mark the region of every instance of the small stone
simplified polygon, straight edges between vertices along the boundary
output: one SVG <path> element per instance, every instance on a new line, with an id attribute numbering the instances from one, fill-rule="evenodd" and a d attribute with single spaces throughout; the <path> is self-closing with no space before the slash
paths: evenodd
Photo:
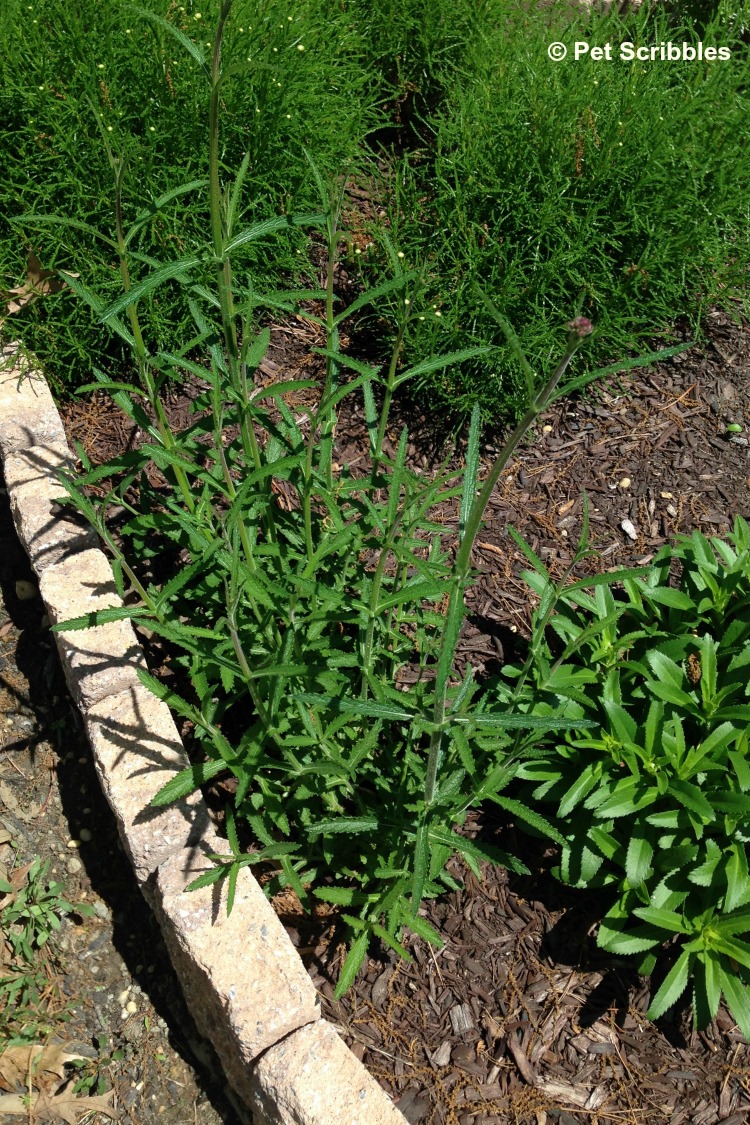
<path id="1" fill-rule="evenodd" d="M 125 1009 L 128 1014 L 134 1014 L 138 1011 L 138 1006 L 136 1002 L 131 1000 L 125 1005 Z"/>
<path id="2" fill-rule="evenodd" d="M 123 1007 L 125 1006 L 130 996 L 130 986 L 121 991 L 118 995 L 117 999 L 119 1004 Z"/>
<path id="3" fill-rule="evenodd" d="M 631 540 L 637 540 L 638 534 L 634 525 L 629 519 L 622 520 L 620 525 L 622 529 Z"/>
<path id="4" fill-rule="evenodd" d="M 122 1008 L 120 1015 L 121 1020 L 126 1021 L 128 1017 L 128 1013 L 126 1009 Z"/>
<path id="5" fill-rule="evenodd" d="M 35 584 L 26 580 L 18 580 L 15 584 L 15 589 L 16 597 L 21 601 L 26 601 L 34 599 L 37 595 L 37 588 Z"/>
<path id="6" fill-rule="evenodd" d="M 546 425 L 542 427 L 542 432 L 545 434 L 551 433 L 553 429 L 554 428 L 550 425 Z"/>
<path id="7" fill-rule="evenodd" d="M 70 849 L 76 849 L 80 848 L 81 844 L 80 839 L 72 839 L 67 842 L 67 847 Z"/>
<path id="8" fill-rule="evenodd" d="M 76 874 L 83 870 L 83 863 L 75 856 L 71 856 L 66 862 L 66 871 L 71 874 Z"/>
<path id="9" fill-rule="evenodd" d="M 89 828 L 84 827 L 80 829 L 79 835 L 81 842 L 90 842 L 93 838 L 93 833 Z"/>
<path id="10" fill-rule="evenodd" d="M 670 500 L 674 498 L 672 493 L 668 491 L 664 491 L 660 492 L 661 499 L 666 499 Z"/>
<path id="11" fill-rule="evenodd" d="M 104 920 L 109 920 L 111 916 L 111 912 L 108 906 L 102 900 L 96 900 L 93 905 L 93 911 L 98 917 Z"/>
<path id="12" fill-rule="evenodd" d="M 628 489 L 631 484 L 631 478 L 624 476 L 619 482 L 619 487 L 622 489 Z"/>

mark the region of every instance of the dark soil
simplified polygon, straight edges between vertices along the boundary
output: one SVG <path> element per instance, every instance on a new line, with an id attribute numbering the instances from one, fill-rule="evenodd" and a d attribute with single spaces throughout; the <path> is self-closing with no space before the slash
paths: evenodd
<path id="1" fill-rule="evenodd" d="M 511 848 L 524 857 L 533 875 L 524 879 L 488 868 L 481 883 L 464 871 L 465 888 L 427 905 L 429 918 L 446 940 L 438 952 L 413 939 L 411 964 L 395 963 L 387 953 L 369 959 L 344 1001 L 332 1001 L 341 954 L 328 919 L 310 926 L 290 896 L 276 903 L 323 997 L 324 1012 L 412 1122 L 428 1125 L 489 1125 L 493 1122 L 574 1125 L 579 1122 L 739 1123 L 750 1115 L 750 1049 L 724 1010 L 704 1033 L 692 1032 L 688 1010 L 678 1010 L 655 1026 L 645 1019 L 650 986 L 636 977 L 626 960 L 606 958 L 595 949 L 595 929 L 602 903 L 584 893 L 567 891 L 547 877 L 545 859 L 519 836 Z M 529 631 L 530 597 L 519 575 L 525 563 L 504 529 L 511 523 L 558 576 L 567 567 L 580 533 L 584 488 L 591 508 L 591 542 L 598 554 L 583 565 L 590 572 L 645 563 L 676 533 L 699 527 L 707 534 L 725 533 L 736 514 L 747 514 L 750 483 L 750 329 L 723 313 L 708 314 L 705 342 L 667 362 L 603 384 L 585 397 L 555 404 L 502 476 L 474 557 L 480 573 L 470 595 L 471 612 L 460 648 L 479 674 L 506 661 Z M 103 460 L 140 438 L 104 398 L 64 407 L 69 440 L 79 439 L 94 462 Z M 310 330 L 292 322 L 274 333 L 264 372 L 268 381 L 300 373 Z M 411 460 L 429 467 L 440 448 L 437 419 L 419 414 L 413 403 L 402 407 L 412 432 Z M 337 431 L 338 459 L 351 465 L 366 454 L 362 419 L 355 413 L 342 418 Z M 466 830 L 490 837 L 513 831 L 481 809 Z M 188 423 L 189 401 L 176 395 L 169 405 L 174 424 Z M 86 874 L 103 888 L 96 855 L 81 851 Z M 27 643 L 36 653 L 44 636 L 36 632 Z M 726 431 L 732 421 L 744 425 L 742 435 Z M 67 805 L 74 827 L 79 800 Z M 444 512 L 447 530 L 455 523 L 455 513 Z"/>

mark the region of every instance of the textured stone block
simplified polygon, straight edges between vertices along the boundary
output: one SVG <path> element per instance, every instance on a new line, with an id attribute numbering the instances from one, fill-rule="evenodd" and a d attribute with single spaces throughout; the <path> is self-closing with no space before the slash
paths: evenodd
<path id="1" fill-rule="evenodd" d="M 14 520 L 19 537 L 29 556 L 33 567 L 38 575 L 47 567 L 76 553 L 97 547 L 97 536 L 91 527 L 71 509 L 55 504 L 55 499 L 66 494 L 56 475 L 56 469 L 73 467 L 73 459 L 67 446 L 34 446 L 6 457 L 4 473 Z"/>
<path id="2" fill-rule="evenodd" d="M 162 786 L 189 763 L 168 707 L 140 684 L 90 707 L 85 716 L 85 725 L 94 756 L 95 766 L 105 796 L 115 816 L 123 843 L 144 893 L 149 897 L 147 881 L 158 865 L 183 848 L 197 844 L 210 823 L 200 792 L 166 807 L 151 807 L 150 802 Z"/>
<path id="3" fill-rule="evenodd" d="M 188 1004 L 199 1030 L 213 1042 L 231 1085 L 246 1100 L 251 1090 L 249 1065 L 261 1052 L 319 1016 L 315 989 L 273 908 L 247 867 L 239 872 L 232 914 L 226 915 L 226 881 L 189 892 L 184 889 L 192 880 L 215 866 L 206 853 L 228 854 L 228 844 L 208 832 L 200 848 L 188 849 L 164 862 L 157 871 L 153 889 L 154 908 Z"/>
<path id="4" fill-rule="evenodd" d="M 253 1069 L 251 1105 L 258 1125 L 404 1125 L 405 1119 L 375 1080 L 349 1050 L 329 1023 L 321 1020 L 301 1029 L 267 1051 Z"/>
<path id="5" fill-rule="evenodd" d="M 42 376 L 34 370 L 14 345 L 5 345 L 0 354 L 0 417 L 3 421 L 0 430 L 0 453 L 5 456 L 14 451 L 37 445 L 65 445 L 66 439 L 61 420 L 47 385 Z"/>
<path id="6" fill-rule="evenodd" d="M 135 667 L 146 667 L 142 652 L 129 621 L 123 620 L 79 630 L 63 631 L 54 634 L 70 690 L 82 710 L 86 710 L 101 699 L 138 684 Z M 101 609 L 121 606 L 109 562 L 100 550 L 87 550 L 44 569 L 40 579 L 40 590 L 53 625 Z"/>

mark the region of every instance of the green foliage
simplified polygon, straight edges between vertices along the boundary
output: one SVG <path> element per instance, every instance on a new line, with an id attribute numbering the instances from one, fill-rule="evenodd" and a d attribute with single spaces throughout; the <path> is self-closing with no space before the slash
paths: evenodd
<path id="1" fill-rule="evenodd" d="M 660 946 L 677 938 L 677 959 L 652 1000 L 650 1015 L 655 1018 L 675 1004 L 692 978 L 694 1015 L 699 1028 L 714 1017 L 722 993 L 744 1035 L 750 1037 L 750 884 L 747 856 L 750 819 L 750 527 L 739 517 L 728 539 L 706 538 L 698 531 L 661 550 L 644 577 L 625 577 L 623 598 L 604 585 L 589 593 L 573 585 L 559 593 L 555 615 L 545 613 L 553 586 L 538 559 L 525 579 L 542 600 L 527 666 L 509 668 L 497 689 L 498 699 L 529 715 L 565 714 L 569 719 L 593 719 L 601 725 L 595 734 L 568 732 L 518 771 L 520 798 L 530 805 L 550 806 L 551 820 L 565 840 L 556 874 L 571 886 L 608 888 L 613 901 L 600 926 L 597 944 L 612 953 L 637 955 L 640 972 L 652 972 Z M 679 586 L 669 582 L 676 561 L 680 568 Z"/>
<path id="2" fill-rule="evenodd" d="M 666 329 L 684 312 L 696 327 L 704 308 L 746 291 L 748 248 L 747 87 L 744 68 L 747 3 L 653 5 L 623 19 L 560 5 L 520 5 L 514 0 L 407 0 L 374 4 L 366 0 L 300 0 L 292 11 L 280 0 L 237 0 L 224 35 L 222 170 L 245 166 L 238 221 L 250 225 L 317 207 L 316 183 L 304 152 L 309 151 L 326 179 L 353 170 L 377 181 L 377 207 L 388 211 L 369 252 L 346 261 L 350 274 L 362 263 L 371 286 L 391 275 L 393 246 L 423 270 L 424 284 L 405 346 L 408 363 L 495 340 L 495 320 L 476 291 L 478 281 L 520 330 L 535 373 L 546 369 L 556 352 L 556 327 L 578 307 L 597 320 L 598 332 L 587 359 L 595 365 Z M 210 266 L 196 257 L 208 228 L 202 87 L 219 0 L 101 4 L 7 0 L 0 12 L 0 80 L 6 129 L 0 141 L 4 173 L 0 193 L 0 269 L 8 290 L 23 280 L 28 247 L 48 269 L 59 265 L 85 276 L 107 307 L 119 291 L 117 256 L 111 237 L 110 165 L 101 137 L 123 158 L 122 203 L 138 219 L 128 241 L 134 280 L 163 267 L 168 281 L 146 295 L 139 313 L 154 346 L 173 354 L 193 330 L 185 283 L 210 284 Z M 28 305 L 12 319 L 12 328 L 43 363 L 58 390 L 89 382 L 94 366 L 127 380 L 127 344 L 111 324 L 67 290 Z M 521 370 L 512 346 L 418 375 L 434 403 L 467 413 L 477 400 L 487 418 L 523 410 Z M 729 45 L 734 57 L 723 64 L 550 62 L 545 49 L 554 37 L 570 42 L 693 40 Z M 260 290 L 303 285 L 311 271 L 309 231 L 289 225 L 282 232 L 237 245 L 232 264 L 240 277 L 252 273 Z M 389 314 L 385 293 L 376 310 Z"/>
<path id="3" fill-rule="evenodd" d="M 19 1041 L 37 1035 L 44 1026 L 44 1005 L 42 997 L 49 983 L 41 961 L 42 951 L 52 934 L 60 928 L 60 918 L 75 910 L 83 914 L 91 909 L 85 906 L 74 906 L 64 898 L 62 885 L 49 880 L 49 863 L 36 858 L 30 864 L 5 873 L 6 877 L 0 877 L 0 933 L 4 947 L 0 977 L 0 1030 L 6 1041 Z"/>
<path id="4" fill-rule="evenodd" d="M 230 851 L 194 887 L 228 878 L 228 909 L 243 865 L 270 863 L 278 873 L 269 890 L 288 884 L 307 903 L 311 894 L 340 905 L 352 940 L 338 990 L 348 988 L 374 935 L 406 957 L 404 932 L 439 940 L 418 911 L 423 900 L 455 884 L 445 865 L 457 854 L 477 873 L 482 858 L 523 870 L 521 862 L 460 835 L 467 808 L 488 797 L 557 840 L 560 835 L 538 812 L 502 795 L 524 755 L 552 729 L 591 727 L 590 721 L 492 712 L 472 673 L 456 677 L 453 659 L 462 624 L 472 548 L 490 493 L 504 464 L 550 398 L 591 325 L 582 319 L 569 325 L 563 358 L 544 383 L 529 388 L 529 406 L 477 495 L 480 424 L 475 410 L 469 436 L 466 472 L 421 476 L 408 466 L 406 429 L 391 452 L 386 442 L 393 391 L 408 379 L 472 358 L 479 350 L 463 348 L 408 367 L 398 364 L 412 318 L 408 297 L 399 302 L 390 360 L 382 370 L 345 355 L 340 346 L 338 325 L 388 292 L 418 294 L 420 280 L 393 255 L 393 276 L 343 309 L 333 294 L 343 195 L 310 162 L 320 195 L 320 213 L 237 227 L 244 169 L 228 184 L 219 158 L 220 48 L 230 4 L 221 9 L 210 73 L 209 247 L 167 269 L 159 265 L 133 284 L 123 207 L 121 165 L 114 157 L 116 230 L 123 294 L 110 304 L 84 280 L 71 280 L 80 297 L 132 347 L 139 384 L 111 383 L 96 370 L 97 381 L 151 439 L 141 448 L 78 476 L 60 474 L 66 491 L 111 549 L 119 589 L 136 591 L 141 605 L 91 614 L 58 627 L 74 629 L 130 616 L 173 644 L 193 688 L 189 699 L 142 671 L 141 681 L 193 725 L 204 755 L 164 786 L 154 803 L 177 801 L 220 773 L 236 777 L 236 792 L 227 822 Z M 324 291 L 266 294 L 263 302 L 307 317 L 325 330 L 325 379 L 308 404 L 293 414 L 284 396 L 315 385 L 298 379 L 264 386 L 256 379 L 271 333 L 254 325 L 254 282 L 238 283 L 231 267 L 234 250 L 279 227 L 314 224 L 322 230 L 327 250 Z M 189 344 L 170 354 L 147 345 L 138 310 L 179 272 L 197 272 L 210 269 L 214 288 L 183 278 L 194 326 Z M 371 452 L 358 474 L 334 461 L 333 437 L 339 404 L 349 396 L 361 396 Z M 158 394 L 166 382 L 186 369 L 204 381 L 192 424 L 179 435 L 170 429 Z M 454 499 L 461 507 L 460 549 L 454 560 L 435 510 Z M 180 560 L 168 581 L 142 583 L 130 557 Z M 121 532 L 128 549 L 115 541 L 105 519 L 111 502 L 129 516 Z M 101 503 L 94 503 L 86 487 L 107 478 L 112 488 Z M 170 487 L 156 489 L 146 473 L 153 463 Z M 243 854 L 238 825 L 252 833 L 255 849 Z M 185 356 L 198 343 L 206 350 L 204 366 Z"/>
<path id="5" fill-rule="evenodd" d="M 166 0 L 144 0 L 144 4 L 9 0 L 0 6 L 0 83 L 4 128 L 0 146 L 3 174 L 0 190 L 0 272 L 8 289 L 24 279 L 29 246 L 48 269 L 61 265 L 86 277 L 108 305 L 120 289 L 117 253 L 104 231 L 112 230 L 111 170 L 102 138 L 128 162 L 121 190 L 127 214 L 139 217 L 129 245 L 134 278 L 177 259 L 188 259 L 204 241 L 209 219 L 206 196 L 199 189 L 206 173 L 204 79 L 218 7 L 217 0 L 176 5 Z M 238 0 L 225 36 L 224 123 L 221 157 L 224 168 L 238 167 L 246 156 L 245 188 L 238 217 L 245 226 L 284 212 L 305 211 L 317 195 L 303 149 L 307 147 L 326 176 L 359 162 L 364 139 L 380 118 L 381 87 L 372 89 L 362 62 L 367 37 L 365 25 L 356 26 L 337 2 L 302 0 L 292 6 L 280 0 Z M 12 329 L 42 361 L 56 387 L 71 390 L 90 380 L 93 366 L 123 373 L 128 349 L 71 292 L 65 291 L 29 306 L 12 319 Z M 266 286 L 308 268 L 308 232 L 288 228 L 285 236 L 244 245 L 233 257 L 238 271 L 253 270 Z M 193 329 L 182 278 L 177 275 L 141 306 L 143 325 L 160 348 L 170 351 Z M 205 267 L 192 275 L 195 282 L 208 279 Z"/>
<path id="6" fill-rule="evenodd" d="M 197 62 L 209 83 L 208 240 L 168 262 L 147 261 L 132 248 L 144 214 L 126 231 L 123 160 L 108 152 L 115 180 L 115 236 L 104 235 L 119 259 L 121 292 L 118 298 L 66 273 L 72 290 L 130 347 L 137 382 L 113 382 L 95 368 L 96 386 L 109 393 L 149 439 L 141 448 L 79 475 L 59 474 L 70 500 L 87 516 L 113 555 L 116 580 L 129 605 L 56 625 L 68 631 L 129 616 L 169 642 L 192 688 L 182 694 L 143 671 L 140 680 L 193 726 L 202 753 L 157 794 L 155 805 L 176 801 L 218 775 L 236 778 L 234 804 L 227 812 L 228 852 L 193 887 L 227 879 L 230 911 L 241 867 L 262 862 L 276 872 L 268 890 L 291 886 L 305 904 L 315 897 L 340 906 L 350 941 L 337 992 L 348 989 L 374 936 L 407 957 L 406 934 L 440 940 L 419 912 L 423 901 L 456 884 L 447 864 L 457 855 L 478 875 L 481 859 L 524 871 L 521 861 L 461 835 L 467 810 L 487 799 L 562 847 L 561 878 L 611 887 L 620 894 L 601 931 L 622 952 L 631 915 L 646 908 L 634 935 L 640 952 L 652 956 L 673 913 L 693 942 L 654 1001 L 658 1012 L 698 964 L 711 963 L 709 1008 L 718 985 L 736 1008 L 738 991 L 724 978 L 727 941 L 739 963 L 746 903 L 743 836 L 732 851 L 723 837 L 745 817 L 744 632 L 748 527 L 738 522 L 734 545 L 712 546 L 698 536 L 676 549 L 686 574 L 680 591 L 668 587 L 670 554 L 645 575 L 622 571 L 552 587 L 541 563 L 523 543 L 541 601 L 527 665 L 489 692 L 455 668 L 474 542 L 498 476 L 541 411 L 566 389 L 569 365 L 593 326 L 585 316 L 569 321 L 561 361 L 541 379 L 505 317 L 485 295 L 481 300 L 525 374 L 525 412 L 479 486 L 480 410 L 473 410 L 464 471 L 420 475 L 407 462 L 408 432 L 387 443 L 392 396 L 398 385 L 489 354 L 487 346 L 461 346 L 411 362 L 402 361 L 424 297 L 425 274 L 407 268 L 388 239 L 390 275 L 343 308 L 333 283 L 342 233 L 343 187 L 309 162 L 319 210 L 245 221 L 248 160 L 231 176 L 220 156 L 221 52 L 232 0 L 223 0 L 213 49 Z M 260 240 L 317 228 L 325 248 L 324 289 L 258 293 L 254 274 L 232 269 L 237 256 Z M 257 324 L 257 306 L 291 311 L 323 330 L 323 385 L 299 379 L 264 386 L 257 376 L 271 333 Z M 348 317 L 392 297 L 393 347 L 382 368 L 344 353 L 338 329 Z M 141 316 L 177 278 L 192 320 L 186 344 L 150 344 Z M 334 461 L 334 435 L 340 404 L 360 396 L 370 456 L 356 467 Z M 159 392 L 186 370 L 202 382 L 192 422 L 182 434 L 169 427 Z M 447 500 L 460 508 L 458 543 L 451 544 L 436 514 Z M 140 563 L 173 562 L 170 578 L 141 580 Z M 683 661 L 700 661 L 701 691 L 685 687 Z M 106 522 L 112 503 L 127 517 L 118 541 Z M 621 841 L 617 831 L 651 808 L 638 832 Z M 716 780 L 728 762 L 737 773 L 736 792 Z M 164 26 L 193 59 L 200 46 Z M 609 588 L 622 579 L 630 600 L 618 604 Z M 586 519 L 573 567 L 588 553 Z M 109 492 L 97 502 L 87 487 L 107 480 Z M 286 395 L 311 390 L 293 414 Z M 548 623 L 563 649 L 554 655 L 544 632 Z M 243 851 L 240 828 L 252 837 L 253 849 Z M 554 802 L 550 816 L 539 810 L 540 801 Z"/>
<path id="7" fill-rule="evenodd" d="M 92 1038 L 99 1053 L 97 1060 L 76 1060 L 78 1075 L 73 1087 L 73 1094 L 84 1092 L 88 1094 L 103 1095 L 111 1086 L 108 1069 L 111 1065 L 120 1061 L 125 1057 L 125 1052 L 121 1047 L 110 1051 L 108 1038 L 104 1035 L 97 1035 Z"/>
<path id="8" fill-rule="evenodd" d="M 704 308 L 746 294 L 750 250 L 747 195 L 741 187 L 750 174 L 745 122 L 750 111 L 742 30 L 748 23 L 748 4 L 719 4 L 700 32 L 664 4 L 644 5 L 638 13 L 604 15 L 581 5 L 528 5 L 488 0 L 465 27 L 463 51 L 453 48 L 433 59 L 432 85 L 441 88 L 441 99 L 423 111 L 391 182 L 390 235 L 409 264 L 425 266 L 426 296 L 410 346 L 415 357 L 493 338 L 492 318 L 476 291 L 480 284 L 519 330 L 534 371 L 544 367 L 555 351 L 554 328 L 577 305 L 597 323 L 597 339 L 585 355 L 590 363 L 604 362 L 667 330 L 684 314 L 696 330 Z M 466 411 L 478 400 L 487 419 L 523 408 L 522 373 L 510 346 L 499 352 L 426 378 L 431 402 Z M 722 63 L 624 62 L 617 57 L 619 43 L 698 42 L 730 47 L 733 58 Z M 550 62 L 546 48 L 552 40 L 614 45 L 614 60 Z"/>

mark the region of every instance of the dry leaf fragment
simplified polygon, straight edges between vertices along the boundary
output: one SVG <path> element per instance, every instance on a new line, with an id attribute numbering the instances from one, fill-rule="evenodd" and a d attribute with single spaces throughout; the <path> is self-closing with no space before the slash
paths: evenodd
<path id="1" fill-rule="evenodd" d="M 34 860 L 24 865 L 20 866 L 9 873 L 7 881 L 13 889 L 5 894 L 0 893 L 0 909 L 10 905 L 15 899 L 15 895 L 25 885 L 27 876 L 32 866 Z M 0 797 L 4 804 L 12 813 L 17 811 L 17 803 L 10 787 L 4 783 L 0 783 Z"/>
<path id="2" fill-rule="evenodd" d="M 45 1046 L 38 1044 L 23 1045 L 8 1047 L 0 1056 L 0 1084 L 12 1092 L 19 1084 L 25 1087 L 31 1082 L 34 1086 L 40 1086 L 40 1080 L 47 1074 L 54 1074 L 60 1079 L 65 1078 L 65 1064 L 81 1057 L 78 1053 L 67 1051 L 68 1043 L 51 1043 Z"/>
<path id="3" fill-rule="evenodd" d="M 114 1094 L 113 1090 L 102 1096 L 77 1097 L 68 1083 L 67 1088 L 51 1094 L 39 1093 L 30 1096 L 12 1094 L 0 1096 L 0 1115 L 19 1116 L 41 1122 L 58 1123 L 62 1121 L 69 1125 L 78 1125 L 82 1116 L 97 1112 L 106 1114 L 115 1121 L 118 1115 L 111 1104 Z"/>
<path id="4" fill-rule="evenodd" d="M 39 297 L 56 293 L 66 287 L 66 283 L 58 274 L 56 270 L 45 270 L 32 250 L 28 250 L 28 257 L 26 282 L 22 285 L 8 291 L 9 300 L 7 306 L 7 314 L 12 315 L 22 310 L 25 306 Z M 71 272 L 70 276 L 77 277 L 81 275 Z"/>

